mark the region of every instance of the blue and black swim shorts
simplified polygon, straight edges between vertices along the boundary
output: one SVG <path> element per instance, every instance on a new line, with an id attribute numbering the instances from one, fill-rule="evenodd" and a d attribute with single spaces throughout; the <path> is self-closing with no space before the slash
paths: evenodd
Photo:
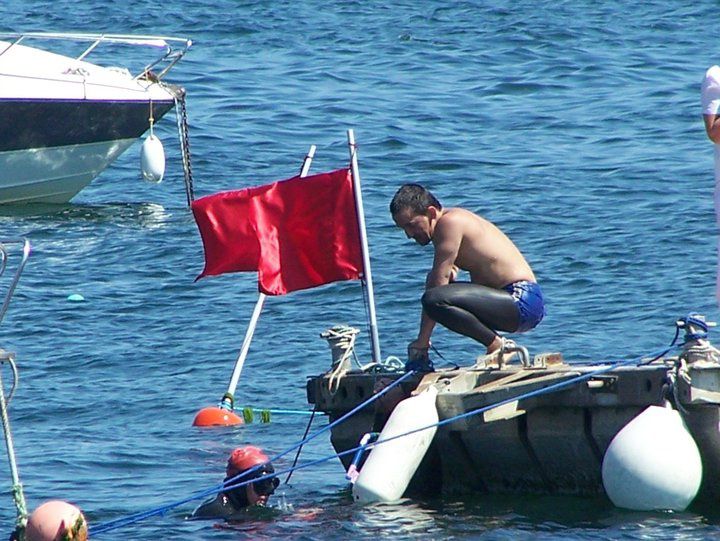
<path id="1" fill-rule="evenodd" d="M 536 283 L 528 281 L 518 281 L 503 287 L 504 290 L 510 293 L 519 309 L 519 326 L 516 332 L 524 332 L 532 329 L 537 326 L 546 314 L 543 295 L 540 286 Z"/>

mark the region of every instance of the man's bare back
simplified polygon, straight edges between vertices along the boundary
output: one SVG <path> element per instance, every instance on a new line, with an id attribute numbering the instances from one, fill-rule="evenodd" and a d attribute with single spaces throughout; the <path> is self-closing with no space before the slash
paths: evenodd
<path id="1" fill-rule="evenodd" d="M 454 264 L 461 269 L 468 271 L 472 282 L 494 288 L 499 288 L 521 280 L 535 281 L 535 276 L 526 260 L 511 240 L 498 228 L 492 223 L 478 215 L 461 208 L 448 208 L 443 210 L 435 226 L 432 241 L 435 246 L 443 247 L 442 242 L 457 246 Z"/>

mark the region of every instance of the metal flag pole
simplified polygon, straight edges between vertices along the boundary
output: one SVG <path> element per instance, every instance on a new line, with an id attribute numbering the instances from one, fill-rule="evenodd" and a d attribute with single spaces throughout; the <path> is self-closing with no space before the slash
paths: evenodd
<path id="1" fill-rule="evenodd" d="M 234 411 L 234 397 L 236 389 L 249 348 L 266 298 L 265 294 L 261 292 L 255 306 L 237 359 L 234 368 L 227 391 L 223 396 L 218 408 L 225 411 L 217 412 L 217 408 L 206 408 L 198 413 L 193 424 L 197 426 L 205 426 L 219 424 L 238 424 L 242 422 L 235 414 L 233 418 L 229 413 Z M 300 177 L 307 177 L 316 149 L 316 145 L 311 145 L 301 167 Z M 203 412 L 210 412 L 207 419 L 203 417 Z"/>
<path id="2" fill-rule="evenodd" d="M 372 277 L 363 205 L 357 156 L 357 148 L 355 142 L 353 129 L 349 129 L 347 133 L 349 150 L 351 159 L 351 167 L 355 200 L 361 241 L 363 262 L 363 270 L 367 288 L 367 295 L 369 308 L 370 330 L 373 355 L 373 362 L 381 363 L 380 347 L 376 316 Z"/>

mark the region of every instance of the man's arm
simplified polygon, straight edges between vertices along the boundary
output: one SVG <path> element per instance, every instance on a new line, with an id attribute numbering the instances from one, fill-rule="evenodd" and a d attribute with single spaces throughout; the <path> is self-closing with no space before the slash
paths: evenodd
<path id="1" fill-rule="evenodd" d="M 433 235 L 434 256 L 433 265 L 427 276 L 425 290 L 450 283 L 456 271 L 454 264 L 457 257 L 462 239 L 462 225 L 453 215 L 445 215 L 437 222 Z M 421 317 L 420 329 L 416 340 L 409 346 L 424 350 L 430 346 L 430 339 L 435 323 L 423 310 Z"/>
<path id="2" fill-rule="evenodd" d="M 705 124 L 706 132 L 709 138 L 715 143 L 720 143 L 720 115 L 716 114 L 704 114 L 703 119 Z"/>

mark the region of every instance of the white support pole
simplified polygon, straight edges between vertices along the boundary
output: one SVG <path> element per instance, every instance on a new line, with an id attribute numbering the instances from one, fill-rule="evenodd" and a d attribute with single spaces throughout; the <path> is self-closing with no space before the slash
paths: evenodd
<path id="1" fill-rule="evenodd" d="M 242 346 L 233 371 L 226 395 L 233 397 L 244 365 L 260 314 L 262 310 L 266 296 L 264 293 L 260 293 L 251 317 Z M 308 174 L 316 149 L 315 145 L 312 144 L 303 162 L 300 173 L 300 177 L 304 177 Z"/>
<path id="2" fill-rule="evenodd" d="M 366 282 L 369 311 L 371 341 L 374 362 L 381 362 L 380 346 L 377 325 L 372 277 L 363 205 L 361 190 L 360 177 L 353 129 L 349 129 L 347 133 L 349 149 L 351 160 L 351 166 L 356 207 L 358 218 L 358 224 L 360 232 L 363 262 L 364 276 Z"/>
<path id="3" fill-rule="evenodd" d="M 316 145 L 311 145 L 307 155 L 306 156 L 301 167 L 300 177 L 304 177 L 308 174 L 316 149 Z"/>
<path id="4" fill-rule="evenodd" d="M 232 376 L 228 388 L 227 393 L 233 397 L 239 380 L 240 376 L 256 326 L 266 298 L 266 294 L 260 293 L 251 317 L 239 355 L 236 361 Z"/>

